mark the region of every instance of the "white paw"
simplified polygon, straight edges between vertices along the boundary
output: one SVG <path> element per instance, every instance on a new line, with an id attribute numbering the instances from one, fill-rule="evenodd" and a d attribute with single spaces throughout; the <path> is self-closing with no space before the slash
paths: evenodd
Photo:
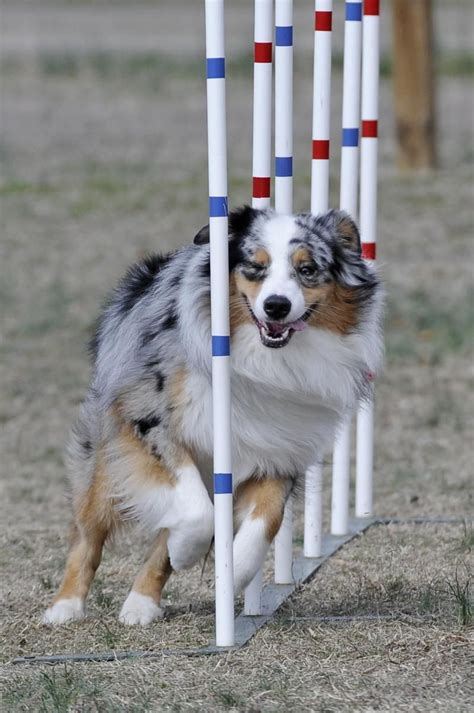
<path id="1" fill-rule="evenodd" d="M 45 611 L 42 621 L 45 624 L 51 625 L 62 624 L 73 621 L 81 620 L 85 616 L 84 601 L 77 597 L 70 598 L 60 599 Z"/>
<path id="2" fill-rule="evenodd" d="M 150 597 L 137 592 L 131 591 L 128 596 L 123 605 L 118 619 L 123 623 L 129 625 L 147 625 L 159 618 L 163 618 L 164 613 L 161 607 Z"/>

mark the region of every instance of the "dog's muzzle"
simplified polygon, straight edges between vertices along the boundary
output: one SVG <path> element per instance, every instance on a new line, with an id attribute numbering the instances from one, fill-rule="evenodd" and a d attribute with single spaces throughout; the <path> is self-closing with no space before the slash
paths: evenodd
<path id="1" fill-rule="evenodd" d="M 251 308 L 247 298 L 246 300 L 248 308 L 253 320 L 258 328 L 261 341 L 264 346 L 271 348 L 282 348 L 288 344 L 293 334 L 298 331 L 303 331 L 307 326 L 307 320 L 311 313 L 310 309 L 297 320 L 285 323 L 276 321 L 263 321 L 258 319 Z"/>

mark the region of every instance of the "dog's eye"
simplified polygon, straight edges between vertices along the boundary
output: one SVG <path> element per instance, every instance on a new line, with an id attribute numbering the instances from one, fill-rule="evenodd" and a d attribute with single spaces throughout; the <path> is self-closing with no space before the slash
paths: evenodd
<path id="1" fill-rule="evenodd" d="M 309 262 L 311 263 L 306 263 L 302 264 L 299 268 L 299 273 L 304 277 L 313 277 L 315 274 L 317 269 L 315 263 L 313 262 Z"/>
<path id="2" fill-rule="evenodd" d="M 258 263 L 249 263 L 249 269 L 259 274 L 263 272 L 266 268 L 266 265 Z"/>

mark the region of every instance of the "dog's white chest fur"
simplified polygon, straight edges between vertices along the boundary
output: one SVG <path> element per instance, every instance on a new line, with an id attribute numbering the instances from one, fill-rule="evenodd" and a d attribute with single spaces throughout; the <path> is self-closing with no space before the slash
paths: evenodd
<path id="1" fill-rule="evenodd" d="M 233 468 L 236 485 L 256 471 L 271 475 L 295 475 L 302 472 L 331 445 L 340 416 L 354 404 L 354 379 L 363 367 L 361 360 L 339 337 L 322 330 L 309 329 L 294 336 L 292 342 L 280 350 L 266 348 L 261 344 L 254 326 L 249 324 L 239 328 L 232 341 L 232 414 Z M 212 394 L 209 380 L 205 375 L 191 371 L 186 381 L 188 407 L 182 424 L 184 439 L 192 445 L 199 458 L 208 461 L 212 453 Z"/>

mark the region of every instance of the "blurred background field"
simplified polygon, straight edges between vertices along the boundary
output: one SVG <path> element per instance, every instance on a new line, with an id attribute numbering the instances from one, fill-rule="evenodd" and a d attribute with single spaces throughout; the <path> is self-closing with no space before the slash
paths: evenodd
<path id="1" fill-rule="evenodd" d="M 61 631 L 47 631 L 36 622 L 58 582 L 64 560 L 69 518 L 63 462 L 63 443 L 89 378 L 85 346 L 100 303 L 128 264 L 148 251 L 170 249 L 189 242 L 207 219 L 207 159 L 203 62 L 204 23 L 202 2 L 5 1 L 1 13 L 0 198 L 1 202 L 0 281 L 1 327 L 0 360 L 0 404 L 3 543 L 1 553 L 5 659 L 25 653 L 201 645 L 212 635 L 212 569 L 192 571 L 173 580 L 168 591 L 169 620 L 142 632 L 119 628 L 114 619 L 143 553 L 141 543 L 131 534 L 107 556 L 92 595 L 90 621 Z M 158 665 L 111 664 L 50 673 L 4 669 L 6 710 L 105 710 L 198 709 L 275 710 L 286 705 L 309 710 L 469 710 L 466 631 L 454 590 L 468 587 L 473 540 L 470 525 L 373 531 L 324 569 L 275 625 L 259 635 L 247 650 L 218 661 L 170 659 Z M 474 7 L 470 0 L 434 1 L 439 166 L 435 172 L 402 173 L 396 168 L 391 4 L 383 1 L 379 211 L 379 261 L 387 285 L 386 370 L 377 388 L 375 512 L 383 516 L 435 515 L 461 517 L 472 515 L 473 416 L 473 139 Z M 227 0 L 230 203 L 234 205 L 251 200 L 252 2 Z M 297 0 L 295 11 L 295 208 L 308 210 L 309 194 L 313 38 L 310 3 Z M 335 2 L 331 204 L 337 205 L 341 103 L 343 2 Z M 308 611 L 315 617 L 329 614 L 394 613 L 395 621 L 340 626 L 287 621 Z M 369 562 L 386 551 L 378 571 L 370 573 Z M 181 686 L 186 670 L 194 682 L 192 689 Z M 214 667 L 226 670 L 225 686 Z"/>

